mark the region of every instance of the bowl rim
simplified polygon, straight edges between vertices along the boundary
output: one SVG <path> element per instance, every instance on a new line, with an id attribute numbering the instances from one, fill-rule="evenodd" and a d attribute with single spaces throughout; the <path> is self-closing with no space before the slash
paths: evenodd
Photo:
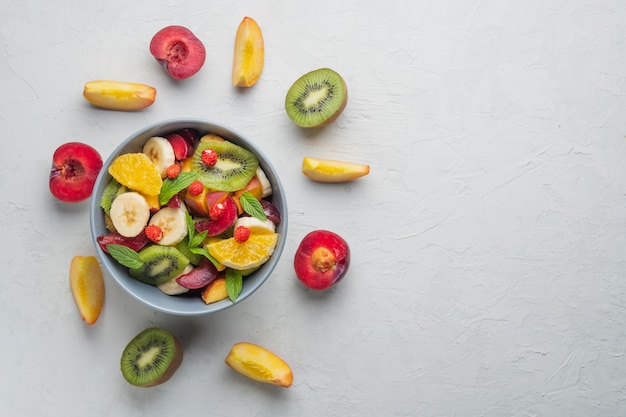
<path id="1" fill-rule="evenodd" d="M 239 131 L 227 125 L 206 119 L 189 117 L 190 118 L 172 118 L 154 122 L 134 132 L 117 145 L 107 158 L 95 181 L 93 194 L 89 205 L 90 227 L 92 239 L 100 264 L 104 266 L 103 271 L 108 275 L 130 296 L 155 310 L 177 316 L 198 316 L 218 312 L 235 306 L 247 299 L 261 287 L 272 274 L 282 254 L 287 240 L 288 220 L 287 201 L 285 191 L 276 170 L 271 161 L 259 147 L 250 139 Z M 269 260 L 257 271 L 244 279 L 244 286 L 241 293 L 234 303 L 229 298 L 210 304 L 205 304 L 198 294 L 195 303 L 199 307 L 195 309 L 164 307 L 145 294 L 154 293 L 158 295 L 162 295 L 164 300 L 172 300 L 168 297 L 179 297 L 163 294 L 155 287 L 153 292 L 148 284 L 138 283 L 147 286 L 146 293 L 139 294 L 130 287 L 138 284 L 129 275 L 127 280 L 120 279 L 113 270 L 121 266 L 102 250 L 97 241 L 97 237 L 102 234 L 96 227 L 96 216 L 102 212 L 99 199 L 95 192 L 103 188 L 111 178 L 107 169 L 115 158 L 123 153 L 131 152 L 129 148 L 131 143 L 139 137 L 146 136 L 146 140 L 158 132 L 163 135 L 185 127 L 191 127 L 205 133 L 215 133 L 251 151 L 255 154 L 275 189 L 280 190 L 281 221 L 277 228 L 279 235 L 277 244 Z M 251 284 L 249 277 L 258 272 L 265 275 Z"/>

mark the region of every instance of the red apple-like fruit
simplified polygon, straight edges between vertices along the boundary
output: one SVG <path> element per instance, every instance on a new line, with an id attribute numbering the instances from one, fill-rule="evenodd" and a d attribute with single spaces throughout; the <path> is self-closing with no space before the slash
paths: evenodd
<path id="1" fill-rule="evenodd" d="M 350 262 L 350 250 L 346 241 L 339 235 L 330 231 L 324 230 L 315 230 L 306 235 L 301 242 L 296 252 L 294 260 L 294 266 L 297 277 L 306 287 L 316 290 L 323 290 L 331 287 L 339 282 L 345 275 L 348 270 Z"/>
<path id="2" fill-rule="evenodd" d="M 62 201 L 69 202 L 78 202 L 89 198 L 92 194 L 96 179 L 103 165 L 102 159 L 97 150 L 86 144 L 78 142 L 70 142 L 64 144 L 57 148 L 53 155 L 52 167 L 50 175 L 49 185 L 51 193 L 57 198 Z"/>
<path id="3" fill-rule="evenodd" d="M 205 48 L 202 42 L 187 28 L 180 26 L 168 26 L 157 32 L 153 37 L 150 44 L 150 52 L 172 78 L 177 79 L 184 79 L 190 77 L 199 71 L 205 62 L 206 54 Z"/>

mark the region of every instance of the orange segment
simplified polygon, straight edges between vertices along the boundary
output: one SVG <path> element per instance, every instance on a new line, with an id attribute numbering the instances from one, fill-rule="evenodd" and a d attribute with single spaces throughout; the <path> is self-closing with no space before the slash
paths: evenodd
<path id="1" fill-rule="evenodd" d="M 104 303 L 105 290 L 103 277 L 100 266 L 97 260 L 94 256 L 74 256 L 70 265 L 70 285 L 73 296 L 82 318 L 86 323 L 90 325 L 95 323 L 99 317 Z"/>
<path id="2" fill-rule="evenodd" d="M 224 266 L 239 270 L 245 270 L 258 267 L 267 261 L 273 252 L 277 242 L 277 234 L 272 232 L 266 232 L 264 233 L 251 233 L 249 238 L 244 242 L 240 243 L 236 241 L 234 237 L 226 239 L 212 241 L 207 244 L 206 247 L 210 254 Z"/>
<path id="3" fill-rule="evenodd" d="M 133 190 L 149 196 L 154 196 L 159 194 L 163 182 L 158 168 L 145 153 L 129 153 L 121 155 L 115 159 L 109 168 L 108 173 L 121 184 Z"/>

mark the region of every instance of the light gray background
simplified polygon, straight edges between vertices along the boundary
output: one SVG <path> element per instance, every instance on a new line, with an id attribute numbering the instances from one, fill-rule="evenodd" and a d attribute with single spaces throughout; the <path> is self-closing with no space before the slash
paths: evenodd
<path id="1" fill-rule="evenodd" d="M 2 0 L 0 18 L 1 232 L 0 397 L 5 416 L 201 416 L 617 416 L 626 413 L 625 251 L 626 247 L 626 8 L 623 1 L 463 0 L 435 1 L 154 1 Z M 98 322 L 89 328 L 80 320 L 69 289 L 68 272 L 72 256 L 95 254 L 89 232 L 88 203 L 66 204 L 53 200 L 47 185 L 52 152 L 62 143 L 75 140 L 91 144 L 106 158 L 120 141 L 149 123 L 188 115 L 228 124 L 256 141 L 271 156 L 288 194 L 290 224 L 287 248 L 272 278 L 244 304 L 219 314 L 193 319 L 168 316 L 139 305 L 107 278 L 105 308 Z M 125 383 L 117 367 L 122 348 L 137 332 L 155 324 L 178 333 L 186 346 L 184 363 L 171 381 L 155 389 L 137 389 Z M 294 126 L 283 111 L 284 95 L 295 78 L 318 67 L 332 67 L 346 78 L 351 99 L 335 125 L 307 132 Z M 291 261 L 301 237 L 319 227 L 343 234 L 353 249 L 353 264 L 344 282 L 322 295 L 305 290 L 295 278 Z M 155 32 L 171 23 L 188 26 L 207 47 L 207 63 L 196 76 L 181 82 L 171 81 L 148 52 L 149 41 Z M 256 384 L 227 369 L 223 360 L 233 343 L 244 340 L 264 345 L 288 360 L 296 377 L 290 390 Z M 246 14 L 258 20 L 265 37 L 267 61 L 259 83 L 242 92 L 229 85 L 235 29 Z M 81 96 L 84 82 L 97 79 L 143 82 L 159 89 L 154 106 L 136 114 L 91 108 Z M 370 163 L 372 174 L 353 183 L 331 186 L 309 182 L 299 171 L 303 155 Z"/>

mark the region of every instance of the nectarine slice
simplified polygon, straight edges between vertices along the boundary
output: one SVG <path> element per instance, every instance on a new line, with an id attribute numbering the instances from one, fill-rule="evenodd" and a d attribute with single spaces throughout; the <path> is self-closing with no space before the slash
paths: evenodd
<path id="1" fill-rule="evenodd" d="M 100 265 L 95 256 L 76 256 L 71 260 L 70 271 L 70 285 L 73 296 L 82 318 L 88 325 L 94 324 L 99 317 L 103 307 L 105 294 L 105 290 L 103 277 Z"/>
<path id="2" fill-rule="evenodd" d="M 146 84 L 124 82 L 105 80 L 98 80 L 85 83 L 84 88 L 83 95 L 87 101 L 96 106 L 104 109 L 130 111 L 141 110 L 153 104 L 156 98 L 156 89 Z"/>
<path id="3" fill-rule="evenodd" d="M 291 369 L 285 361 L 272 352 L 262 347 L 252 343 L 246 342 L 241 342 L 234 345 L 226 358 L 226 364 L 239 373 L 253 380 L 284 387 L 290 387 L 293 381 L 293 374 Z"/>
<path id="4" fill-rule="evenodd" d="M 363 176 L 369 174 L 370 169 L 369 165 L 335 160 L 304 157 L 302 167 L 303 174 L 315 181 L 319 182 L 334 183 L 351 181 Z"/>
<path id="5" fill-rule="evenodd" d="M 261 30 L 256 21 L 249 17 L 244 17 L 239 26 L 236 33 L 234 55 L 232 73 L 232 82 L 234 86 L 243 87 L 249 87 L 255 84 L 258 80 L 261 74 L 264 64 L 264 42 Z"/>
<path id="6" fill-rule="evenodd" d="M 202 300 L 207 304 L 214 303 L 226 299 L 228 295 L 226 287 L 225 278 L 222 276 L 217 278 L 210 283 L 202 290 L 201 295 Z"/>

